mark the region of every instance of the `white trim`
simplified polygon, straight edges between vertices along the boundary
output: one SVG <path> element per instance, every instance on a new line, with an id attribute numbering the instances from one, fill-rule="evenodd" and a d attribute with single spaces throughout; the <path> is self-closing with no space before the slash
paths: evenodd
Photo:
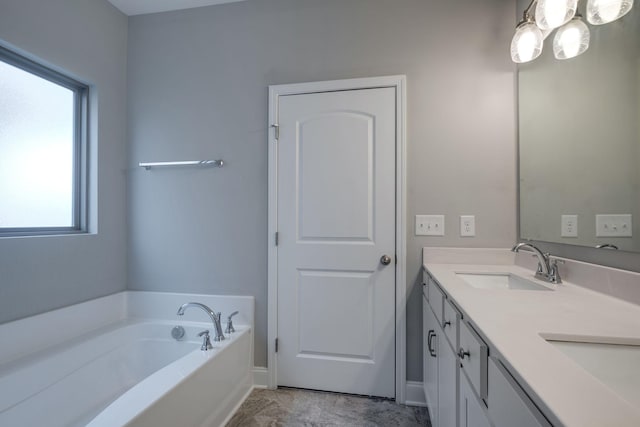
<path id="1" fill-rule="evenodd" d="M 397 132 L 396 139 L 396 254 L 398 261 L 396 270 L 396 402 L 405 404 L 407 394 L 406 367 L 406 189 L 406 76 L 391 76 L 366 78 L 295 84 L 269 86 L 269 118 L 268 126 L 275 124 L 278 117 L 278 104 L 279 96 L 332 91 L 388 87 L 396 87 Z M 277 229 L 277 183 L 278 169 L 275 133 L 270 130 L 268 140 L 268 292 L 268 386 L 273 389 L 277 387 L 277 368 L 275 348 L 275 340 L 277 336 L 277 285 L 278 281 L 277 268 L 277 249 L 274 240 Z"/>
<path id="2" fill-rule="evenodd" d="M 405 405 L 412 406 L 426 407 L 427 405 L 425 393 L 424 394 L 423 382 L 407 381 L 406 384 L 406 396 Z"/>
<path id="3" fill-rule="evenodd" d="M 268 371 L 266 367 L 253 367 L 253 384 L 254 388 L 268 388 L 268 382 L 269 378 L 268 375 Z"/>

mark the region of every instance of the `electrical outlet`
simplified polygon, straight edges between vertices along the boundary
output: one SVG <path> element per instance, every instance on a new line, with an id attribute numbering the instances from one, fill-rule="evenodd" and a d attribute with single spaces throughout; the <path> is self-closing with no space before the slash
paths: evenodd
<path id="1" fill-rule="evenodd" d="M 632 215 L 628 214 L 623 214 L 619 215 L 596 215 L 596 237 L 632 237 Z"/>
<path id="2" fill-rule="evenodd" d="M 573 238 L 578 237 L 578 215 L 561 215 L 561 237 L 568 237 Z"/>
<path id="3" fill-rule="evenodd" d="M 475 237 L 475 216 L 471 215 L 464 215 L 460 217 L 460 237 Z"/>
<path id="4" fill-rule="evenodd" d="M 444 215 L 416 215 L 415 220 L 416 221 L 415 228 L 415 235 L 436 236 L 445 236 L 445 219 Z"/>

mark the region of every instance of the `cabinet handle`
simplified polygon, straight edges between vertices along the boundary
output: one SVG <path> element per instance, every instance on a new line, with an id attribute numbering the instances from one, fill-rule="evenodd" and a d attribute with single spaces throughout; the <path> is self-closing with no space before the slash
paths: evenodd
<path id="1" fill-rule="evenodd" d="M 436 335 L 434 330 L 429 330 L 428 335 L 428 348 L 429 352 L 432 357 L 436 357 L 435 349 L 432 348 L 432 339 L 437 336 Z"/>
<path id="2" fill-rule="evenodd" d="M 468 351 L 464 351 L 464 350 L 462 347 L 459 349 L 458 356 L 461 360 L 464 360 L 465 356 L 468 357 L 470 357 L 470 353 Z"/>
<path id="3" fill-rule="evenodd" d="M 447 327 L 447 326 L 451 326 L 451 322 L 449 321 L 445 321 L 443 324 L 443 329 Z"/>

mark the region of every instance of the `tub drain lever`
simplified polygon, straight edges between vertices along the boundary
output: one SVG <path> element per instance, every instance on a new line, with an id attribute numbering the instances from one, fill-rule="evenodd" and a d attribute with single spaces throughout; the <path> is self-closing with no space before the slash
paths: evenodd
<path id="1" fill-rule="evenodd" d="M 202 351 L 208 351 L 208 350 L 213 348 L 213 347 L 211 343 L 209 334 L 209 330 L 201 331 L 198 335 L 199 337 L 203 337 L 203 342 L 201 348 Z"/>
<path id="2" fill-rule="evenodd" d="M 225 332 L 226 334 L 230 334 L 234 332 L 235 332 L 232 321 L 232 317 L 238 314 L 240 312 L 236 311 L 234 312 L 228 316 L 227 322 L 227 326 Z"/>

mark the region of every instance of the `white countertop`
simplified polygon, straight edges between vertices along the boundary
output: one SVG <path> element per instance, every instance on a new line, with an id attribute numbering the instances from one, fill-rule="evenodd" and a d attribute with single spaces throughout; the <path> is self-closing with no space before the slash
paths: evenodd
<path id="1" fill-rule="evenodd" d="M 472 250 L 463 250 L 464 257 L 455 259 L 448 263 L 446 254 L 432 250 L 432 256 L 427 255 L 429 248 L 425 248 L 424 266 L 448 294 L 486 340 L 492 349 L 498 352 L 502 361 L 554 424 L 558 422 L 569 427 L 640 426 L 640 408 L 628 403 L 545 340 L 542 336 L 557 335 L 579 338 L 594 338 L 596 342 L 606 342 L 606 339 L 640 344 L 640 306 L 601 294 L 565 281 L 559 285 L 550 285 L 554 291 L 490 290 L 473 288 L 455 275 L 460 272 L 493 272 L 512 273 L 549 286 L 533 277 L 533 271 L 514 264 L 512 255 L 497 250 L 495 259 L 485 254 L 474 258 Z M 479 264 L 465 264 L 475 260 Z"/>

